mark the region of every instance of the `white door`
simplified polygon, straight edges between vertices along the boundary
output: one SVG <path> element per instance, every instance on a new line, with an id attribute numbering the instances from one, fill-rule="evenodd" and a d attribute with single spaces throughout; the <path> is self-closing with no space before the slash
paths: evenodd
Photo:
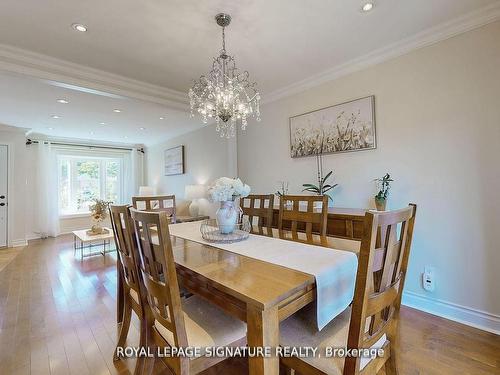
<path id="1" fill-rule="evenodd" d="M 8 182 L 7 178 L 8 174 L 7 168 L 8 166 L 8 161 L 7 156 L 8 154 L 6 145 L 0 145 L 0 247 L 4 247 L 7 246 L 7 190 Z"/>

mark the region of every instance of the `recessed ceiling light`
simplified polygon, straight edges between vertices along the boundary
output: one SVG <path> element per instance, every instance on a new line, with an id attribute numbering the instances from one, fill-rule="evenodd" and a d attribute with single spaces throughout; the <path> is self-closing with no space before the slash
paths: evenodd
<path id="1" fill-rule="evenodd" d="M 106 123 L 104 122 L 100 122 L 100 125 L 106 125 Z"/>
<path id="2" fill-rule="evenodd" d="M 119 109 L 113 109 L 113 112 L 118 113 L 123 112 Z"/>
<path id="3" fill-rule="evenodd" d="M 374 5 L 372 2 L 369 2 L 365 3 L 362 7 L 362 11 L 367 12 L 371 10 L 372 10 L 372 9 Z"/>
<path id="4" fill-rule="evenodd" d="M 162 116 L 163 117 L 159 117 L 160 120 L 164 120 L 166 118 Z"/>
<path id="5" fill-rule="evenodd" d="M 69 102 L 68 100 L 64 99 L 57 99 L 57 102 L 63 104 L 68 104 Z"/>
<path id="6" fill-rule="evenodd" d="M 138 128 L 141 130 L 145 130 L 147 128 L 143 127 Z"/>
<path id="7" fill-rule="evenodd" d="M 61 117 L 58 115 L 52 115 L 51 117 L 54 119 L 58 119 Z"/>
<path id="8" fill-rule="evenodd" d="M 48 130 L 53 130 L 53 127 L 48 127 Z"/>
<path id="9" fill-rule="evenodd" d="M 72 24 L 72 28 L 76 30 L 77 31 L 81 32 L 85 32 L 87 31 L 87 27 L 85 25 L 77 23 L 73 23 L 75 24 Z"/>

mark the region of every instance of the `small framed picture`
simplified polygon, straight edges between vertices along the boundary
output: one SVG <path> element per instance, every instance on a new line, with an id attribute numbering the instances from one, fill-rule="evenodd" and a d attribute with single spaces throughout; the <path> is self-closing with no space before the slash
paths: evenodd
<path id="1" fill-rule="evenodd" d="M 184 145 L 171 148 L 164 151 L 165 163 L 165 176 L 184 174 Z"/>

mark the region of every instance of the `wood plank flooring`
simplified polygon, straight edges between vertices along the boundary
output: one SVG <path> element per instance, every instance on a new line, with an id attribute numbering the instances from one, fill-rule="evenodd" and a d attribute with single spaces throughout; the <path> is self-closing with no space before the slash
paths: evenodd
<path id="1" fill-rule="evenodd" d="M 73 255 L 72 236 L 62 236 L 56 239 L 34 240 L 0 272 L 0 374 L 68 374 L 81 375 L 128 374 L 134 365 L 134 360 L 112 362 L 112 356 L 117 336 L 116 321 L 116 281 L 115 254 L 86 258 L 82 262 Z M 500 374 L 500 336 L 482 331 L 408 308 L 403 308 L 401 315 L 400 336 L 396 344 L 400 374 L 417 375 Z M 247 370 L 245 359 L 232 359 L 203 374 L 245 374 Z M 130 333 L 129 345 L 138 345 L 138 323 L 135 319 Z M 169 374 L 168 370 L 158 366 L 156 373 Z"/>
<path id="2" fill-rule="evenodd" d="M 21 247 L 17 247 L 15 248 L 0 248 L 0 271 L 2 271 L 11 261 L 15 259 L 15 257 L 24 249 Z"/>

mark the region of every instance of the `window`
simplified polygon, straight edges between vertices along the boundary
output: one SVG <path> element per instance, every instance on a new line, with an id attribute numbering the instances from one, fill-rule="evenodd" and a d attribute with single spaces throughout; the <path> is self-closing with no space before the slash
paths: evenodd
<path id="1" fill-rule="evenodd" d="M 104 158 L 72 156 L 60 156 L 58 168 L 59 182 L 59 206 L 61 215 L 68 215 L 89 212 L 89 206 L 95 198 L 102 199 L 116 203 L 120 203 L 122 199 L 122 159 L 116 158 Z"/>

